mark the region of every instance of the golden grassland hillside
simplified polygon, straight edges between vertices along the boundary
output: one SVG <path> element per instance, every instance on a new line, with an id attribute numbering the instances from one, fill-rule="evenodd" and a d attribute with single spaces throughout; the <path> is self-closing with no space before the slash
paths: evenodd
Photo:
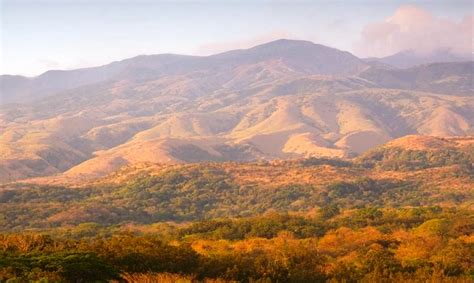
<path id="1" fill-rule="evenodd" d="M 188 107 L 210 102 L 207 97 L 165 102 L 150 116 L 138 116 L 123 113 L 121 108 L 113 110 L 86 110 L 79 113 L 71 112 L 50 116 L 50 106 L 44 105 L 45 118 L 39 104 L 35 108 L 15 109 L 16 114 L 4 113 L 0 135 L 0 180 L 7 181 L 30 177 L 58 174 L 66 171 L 72 175 L 106 175 L 125 165 L 131 165 L 142 162 L 174 163 L 208 161 L 243 161 L 314 157 L 348 157 L 356 155 L 408 133 L 442 136 L 472 134 L 472 122 L 467 114 L 474 107 L 472 97 L 457 97 L 396 90 L 368 89 L 356 91 L 313 93 L 293 93 L 278 95 L 270 91 L 255 90 L 253 97 L 238 98 L 229 93 L 231 105 L 207 106 L 198 111 Z M 151 103 L 133 101 L 134 95 L 122 103 L 142 108 Z M 116 105 L 112 102 L 96 102 L 100 105 Z M 226 95 L 222 94 L 216 99 L 223 100 Z M 93 112 L 100 111 L 100 115 Z"/>

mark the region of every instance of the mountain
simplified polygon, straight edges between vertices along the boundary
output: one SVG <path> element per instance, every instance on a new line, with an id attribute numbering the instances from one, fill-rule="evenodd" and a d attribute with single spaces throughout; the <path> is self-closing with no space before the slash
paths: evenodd
<path id="1" fill-rule="evenodd" d="M 136 77 L 141 73 L 149 71 L 158 71 L 167 68 L 168 65 L 187 60 L 192 59 L 192 56 L 173 55 L 169 54 L 162 55 L 142 56 L 111 63 L 103 66 L 66 71 L 58 70 L 54 70 L 48 71 L 36 77 L 32 78 L 17 76 L 4 75 L 0 76 L 0 104 L 28 102 L 53 94 L 83 86 L 101 83 L 129 77 Z"/>
<path id="2" fill-rule="evenodd" d="M 361 77 L 367 79 L 382 87 L 400 89 L 417 90 L 436 93 L 454 94 L 471 96 L 474 92 L 474 61 L 469 62 L 443 63 L 435 63 L 417 66 L 406 69 L 389 69 L 377 67 L 370 68 L 358 75 Z"/>
<path id="3" fill-rule="evenodd" d="M 34 78 L 2 76 L 2 100 L 4 104 L 0 105 L 0 181 L 4 182 L 31 177 L 60 174 L 72 178 L 87 178 L 105 175 L 121 167 L 146 162 L 170 164 L 204 161 L 244 161 L 300 158 L 305 157 L 352 157 L 393 139 L 411 134 L 438 136 L 464 136 L 474 134 L 474 98 L 472 94 L 472 63 L 432 64 L 401 70 L 370 64 L 346 52 L 305 41 L 278 40 L 244 50 L 236 50 L 205 57 L 164 54 L 135 57 L 100 67 L 66 71 L 51 71 Z"/>
<path id="4" fill-rule="evenodd" d="M 48 71 L 38 77 L 30 78 L 6 75 L 0 76 L 0 88 L 1 92 L 0 103 L 28 102 L 45 96 L 87 85 L 123 80 L 134 80 L 155 79 L 162 76 L 185 74 L 192 72 L 225 72 L 243 65 L 263 63 L 281 64 L 289 68 L 288 72 L 296 72 L 310 74 L 354 74 L 368 65 L 350 53 L 305 41 L 288 40 L 283 39 L 244 50 L 237 50 L 205 57 L 168 54 L 159 55 L 139 56 L 98 67 L 66 71 Z"/>
<path id="5" fill-rule="evenodd" d="M 417 52 L 413 50 L 405 50 L 389 56 L 381 58 L 366 58 L 365 61 L 368 62 L 376 62 L 403 69 L 425 64 L 447 62 L 458 62 L 473 61 L 473 56 L 468 54 L 464 55 L 460 55 L 453 53 L 449 50 L 439 50 L 426 54 Z"/>

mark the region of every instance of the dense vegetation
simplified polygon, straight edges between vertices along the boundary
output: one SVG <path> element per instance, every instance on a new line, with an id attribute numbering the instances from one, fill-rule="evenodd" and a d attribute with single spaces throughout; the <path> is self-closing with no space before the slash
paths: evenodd
<path id="1" fill-rule="evenodd" d="M 0 279 L 37 280 L 47 278 L 54 281 L 101 281 L 124 278 L 130 281 L 160 276 L 162 272 L 178 274 L 184 278 L 193 278 L 203 280 L 207 278 L 242 281 L 257 280 L 261 282 L 299 282 L 350 281 L 381 282 L 382 279 L 395 281 L 448 280 L 459 282 L 470 282 L 473 270 L 473 218 L 469 211 L 436 207 L 405 209 L 385 209 L 369 208 L 341 211 L 335 209 L 329 216 L 324 210 L 312 216 L 302 216 L 272 213 L 250 218 L 208 220 L 183 226 L 164 223 L 144 226 L 114 228 L 93 224 L 83 224 L 76 227 L 56 229 L 41 233 L 9 233 L 0 235 Z"/>
<path id="2" fill-rule="evenodd" d="M 156 175 L 141 174 L 123 185 L 101 185 L 79 188 L 30 185 L 22 185 L 0 191 L 0 230 L 55 227 L 65 225 L 75 225 L 86 222 L 94 222 L 107 225 L 114 225 L 128 222 L 151 223 L 162 221 L 186 221 L 224 217 L 244 217 L 258 215 L 270 209 L 282 212 L 290 211 L 305 212 L 318 207 L 338 206 L 342 208 L 359 208 L 367 206 L 395 207 L 437 204 L 440 200 L 449 201 L 455 205 L 467 202 L 470 198 L 470 191 L 449 191 L 440 193 L 436 187 L 428 187 L 416 179 L 377 178 L 357 175 L 361 171 L 356 170 L 352 179 L 338 180 L 321 184 L 316 182 L 242 183 L 227 171 L 219 168 L 219 164 L 202 164 L 198 166 L 165 170 Z M 290 165 L 299 168 L 308 169 L 310 174 L 314 171 L 325 169 L 324 165 L 309 168 L 299 165 Z"/>
<path id="3" fill-rule="evenodd" d="M 379 149 L 352 161 L 328 159 L 246 163 L 202 163 L 125 171 L 113 177 L 121 182 L 102 181 L 76 187 L 27 184 L 6 184 L 0 190 L 0 281 L 25 282 L 38 280 L 60 282 L 126 281 L 131 282 L 187 282 L 196 281 L 219 282 L 237 281 L 244 282 L 472 282 L 474 275 L 474 236 L 472 151 L 441 150 L 439 155 L 421 151 L 399 151 L 395 149 Z"/>
<path id="4" fill-rule="evenodd" d="M 456 148 L 446 148 L 434 151 L 414 150 L 408 150 L 396 147 L 373 149 L 362 156 L 357 160 L 364 166 L 381 168 L 385 170 L 400 170 L 404 171 L 411 170 L 416 170 L 453 165 L 458 165 L 460 169 L 460 173 L 474 175 L 474 145 L 470 145 L 462 151 Z"/>

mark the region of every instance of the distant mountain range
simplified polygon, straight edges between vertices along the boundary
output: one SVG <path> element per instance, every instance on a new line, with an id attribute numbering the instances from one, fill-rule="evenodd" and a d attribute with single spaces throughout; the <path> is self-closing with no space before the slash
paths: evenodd
<path id="1" fill-rule="evenodd" d="M 361 59 L 347 52 L 305 41 L 279 40 L 244 50 L 236 50 L 205 57 L 167 54 L 136 57 L 98 67 L 66 71 L 49 71 L 37 77 L 0 76 L 0 182 L 30 177 L 58 174 L 78 178 L 104 175 L 122 166 L 145 162 L 174 163 L 210 160 L 216 161 L 300 158 L 313 156 L 350 157 L 398 137 L 413 134 L 440 136 L 458 136 L 473 135 L 474 115 L 473 79 L 474 65 L 473 61 L 422 64 L 405 54 L 379 59 Z"/>
<path id="2" fill-rule="evenodd" d="M 472 54 L 468 54 L 462 55 L 456 54 L 448 50 L 437 50 L 433 52 L 425 54 L 417 52 L 413 50 L 406 50 L 389 56 L 381 58 L 369 58 L 363 59 L 367 62 L 376 62 L 397 68 L 407 68 L 414 67 L 419 65 L 443 62 L 458 62 L 473 61 L 473 57 Z"/>

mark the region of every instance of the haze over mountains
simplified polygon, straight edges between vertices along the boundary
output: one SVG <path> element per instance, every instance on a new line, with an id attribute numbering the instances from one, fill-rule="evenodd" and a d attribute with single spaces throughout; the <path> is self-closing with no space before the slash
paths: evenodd
<path id="1" fill-rule="evenodd" d="M 440 136 L 464 136 L 474 134 L 473 61 L 422 64 L 406 55 L 406 62 L 398 57 L 393 62 L 404 62 L 396 66 L 387 58 L 376 60 L 360 59 L 350 53 L 305 41 L 279 40 L 244 50 L 236 50 L 206 57 L 166 54 L 135 57 L 103 66 L 69 71 L 49 71 L 35 78 L 16 76 L 0 76 L 0 182 L 24 178 L 62 173 L 75 177 L 97 176 L 109 173 L 124 165 L 145 162 L 171 163 L 210 160 L 232 160 L 243 161 L 260 159 L 297 158 L 314 156 L 341 157 L 353 156 L 398 137 L 413 134 Z"/>

